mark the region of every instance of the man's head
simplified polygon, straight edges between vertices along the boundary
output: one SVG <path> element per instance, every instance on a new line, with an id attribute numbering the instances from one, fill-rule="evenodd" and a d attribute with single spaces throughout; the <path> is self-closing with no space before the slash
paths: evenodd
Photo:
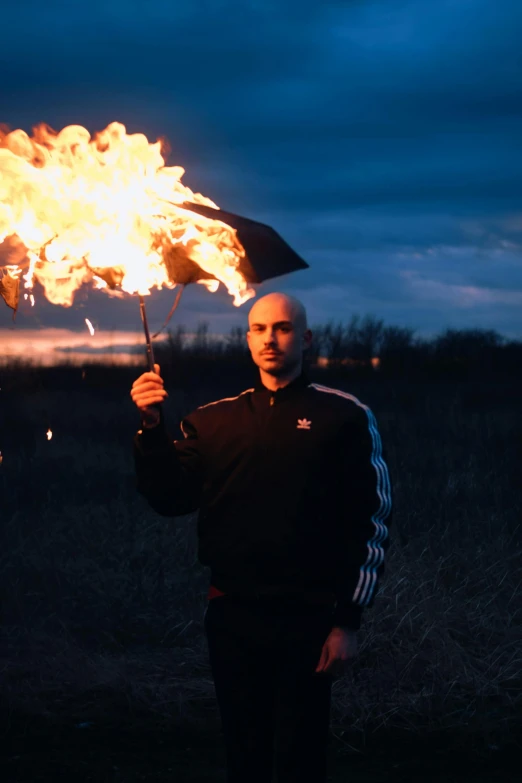
<path id="1" fill-rule="evenodd" d="M 255 302 L 249 313 L 249 330 L 247 334 L 248 345 L 254 362 L 259 367 L 261 372 L 276 377 L 285 378 L 301 373 L 303 353 L 311 344 L 312 334 L 308 328 L 305 308 L 296 298 L 280 293 L 270 293 Z"/>

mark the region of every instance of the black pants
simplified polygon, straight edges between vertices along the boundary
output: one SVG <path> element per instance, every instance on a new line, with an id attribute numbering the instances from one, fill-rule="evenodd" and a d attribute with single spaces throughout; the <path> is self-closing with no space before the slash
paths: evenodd
<path id="1" fill-rule="evenodd" d="M 298 599 L 239 599 L 235 597 L 225 596 L 211 599 L 205 612 L 204 623 L 210 662 L 221 719 L 227 762 L 227 783 L 271 783 L 274 766 L 278 783 L 326 783 L 332 679 L 332 674 L 315 672 L 324 642 L 332 628 L 331 617 L 333 608 L 307 605 Z"/>

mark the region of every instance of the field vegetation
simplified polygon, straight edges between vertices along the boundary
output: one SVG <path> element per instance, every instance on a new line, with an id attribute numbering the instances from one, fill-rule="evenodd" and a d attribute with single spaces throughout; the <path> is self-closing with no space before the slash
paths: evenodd
<path id="1" fill-rule="evenodd" d="M 1 507 L 0 542 L 0 704 L 4 741 L 2 760 L 5 781 L 55 780 L 69 773 L 69 781 L 224 780 L 220 727 L 203 630 L 209 572 L 198 564 L 195 515 L 170 520 L 156 515 L 135 491 L 131 445 L 139 421 L 128 392 L 140 369 L 97 365 L 35 368 L 20 361 L 0 370 Z M 448 780 L 460 761 L 470 780 L 508 779 L 509 765 L 519 757 L 522 720 L 522 481 L 522 344 L 485 331 L 446 332 L 430 342 L 415 340 L 411 331 L 355 319 L 350 324 L 316 327 L 316 344 L 306 363 L 310 379 L 349 391 L 371 407 L 378 421 L 394 491 L 394 517 L 385 575 L 374 608 L 364 614 L 357 657 L 347 675 L 334 681 L 332 708 L 332 753 L 343 774 L 331 780 L 404 780 L 423 769 L 423 780 Z M 178 436 L 178 420 L 197 405 L 246 388 L 257 375 L 237 329 L 222 344 L 211 341 L 204 323 L 189 346 L 180 327 L 158 357 L 170 393 L 165 416 L 173 436 Z M 368 360 L 379 356 L 378 369 Z"/>

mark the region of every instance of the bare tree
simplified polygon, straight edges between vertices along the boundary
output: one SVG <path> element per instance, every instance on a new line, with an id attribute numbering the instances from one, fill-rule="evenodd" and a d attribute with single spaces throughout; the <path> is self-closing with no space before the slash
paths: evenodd
<path id="1" fill-rule="evenodd" d="M 380 354 L 384 330 L 384 324 L 383 320 L 378 320 L 374 315 L 367 315 L 363 320 L 358 330 L 358 336 L 359 348 L 362 354 L 360 358 L 364 360 L 368 360 Z"/>

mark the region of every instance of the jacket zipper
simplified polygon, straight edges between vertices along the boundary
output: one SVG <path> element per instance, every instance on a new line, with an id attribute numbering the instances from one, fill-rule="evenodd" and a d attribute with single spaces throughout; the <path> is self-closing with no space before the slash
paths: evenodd
<path id="1" fill-rule="evenodd" d="M 268 451 L 268 444 L 269 426 L 272 416 L 272 412 L 270 409 L 265 419 L 264 425 L 263 442 L 263 450 L 266 455 Z M 269 408 L 273 407 L 275 403 L 275 395 L 271 393 L 269 400 Z"/>

